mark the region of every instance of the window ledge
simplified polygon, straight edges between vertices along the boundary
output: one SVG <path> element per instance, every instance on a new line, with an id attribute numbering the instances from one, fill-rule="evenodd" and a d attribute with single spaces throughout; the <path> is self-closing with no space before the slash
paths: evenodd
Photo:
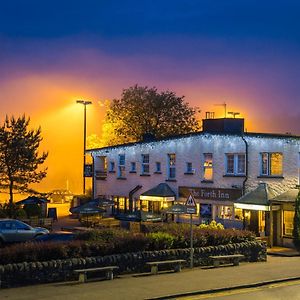
<path id="1" fill-rule="evenodd" d="M 271 178 L 278 179 L 284 179 L 284 176 L 280 176 L 266 175 L 260 175 L 256 177 L 259 178 L 268 178 L 273 179 Z"/>
<path id="2" fill-rule="evenodd" d="M 201 183 L 214 183 L 214 181 L 210 180 L 202 180 Z"/>
<path id="3" fill-rule="evenodd" d="M 128 178 L 124 177 L 117 177 L 117 180 L 126 180 Z"/>
<path id="4" fill-rule="evenodd" d="M 138 173 L 135 171 L 129 171 L 129 173 Z"/>
<path id="5" fill-rule="evenodd" d="M 185 172 L 184 175 L 194 175 L 196 173 L 192 172 Z"/>
<path id="6" fill-rule="evenodd" d="M 222 176 L 225 177 L 236 177 L 245 178 L 246 176 L 247 175 L 237 174 L 238 175 L 232 174 L 226 174 Z"/>
<path id="7" fill-rule="evenodd" d="M 144 174 L 140 174 L 140 176 L 144 176 L 147 177 L 152 176 L 150 174 L 146 173 Z"/>
<path id="8" fill-rule="evenodd" d="M 116 171 L 110 171 L 107 173 L 116 173 Z"/>
<path id="9" fill-rule="evenodd" d="M 164 181 L 169 182 L 177 182 L 177 180 L 175 179 L 167 179 Z"/>
<path id="10" fill-rule="evenodd" d="M 162 172 L 161 171 L 158 171 L 154 172 L 154 174 L 162 174 Z"/>

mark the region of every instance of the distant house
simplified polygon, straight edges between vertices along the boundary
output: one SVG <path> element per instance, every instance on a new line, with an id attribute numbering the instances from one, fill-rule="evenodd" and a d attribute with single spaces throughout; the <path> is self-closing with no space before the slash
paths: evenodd
<path id="1" fill-rule="evenodd" d="M 288 245 L 291 241 L 291 230 L 293 215 L 293 199 L 285 199 L 277 198 L 276 203 L 272 204 L 272 199 L 296 187 L 299 183 L 299 167 L 300 137 L 291 135 L 255 133 L 244 132 L 244 119 L 225 118 L 203 120 L 203 131 L 199 132 L 156 140 L 147 140 L 139 142 L 88 150 L 93 158 L 94 164 L 93 185 L 94 197 L 101 196 L 115 201 L 114 214 L 129 213 L 140 210 L 158 213 L 175 203 L 184 203 L 191 192 L 197 203 L 198 213 L 192 218 L 196 224 L 213 220 L 223 223 L 226 227 L 247 228 L 254 231 L 261 236 L 269 236 L 271 242 L 280 245 Z M 176 221 L 186 221 L 184 215 Z M 245 198 L 246 193 L 257 191 Z"/>
<path id="2" fill-rule="evenodd" d="M 56 189 L 58 190 L 53 190 L 50 194 L 50 202 L 53 203 L 68 203 L 72 201 L 74 195 L 68 190 L 62 189 Z"/>

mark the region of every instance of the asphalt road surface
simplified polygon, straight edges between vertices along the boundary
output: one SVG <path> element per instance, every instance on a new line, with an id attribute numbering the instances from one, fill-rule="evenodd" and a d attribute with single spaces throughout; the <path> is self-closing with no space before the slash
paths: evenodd
<path id="1" fill-rule="evenodd" d="M 186 297 L 176 298 L 179 300 L 197 300 L 204 299 L 227 300 L 263 300 L 300 300 L 300 281 L 290 281 L 282 283 L 268 285 L 260 287 L 234 290 L 227 291 L 216 293 Z"/>

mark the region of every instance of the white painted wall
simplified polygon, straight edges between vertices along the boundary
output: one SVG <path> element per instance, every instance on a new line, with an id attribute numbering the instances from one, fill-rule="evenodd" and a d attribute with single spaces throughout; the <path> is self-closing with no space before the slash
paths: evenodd
<path id="1" fill-rule="evenodd" d="M 112 160 L 115 162 L 116 173 L 108 173 L 106 180 L 95 180 L 95 196 L 100 195 L 113 196 L 111 195 L 128 196 L 129 191 L 138 185 L 142 185 L 142 188 L 133 196 L 136 198 L 142 193 L 152 188 L 159 183 L 166 182 L 167 176 L 167 153 L 176 153 L 176 182 L 167 182 L 177 195 L 179 186 L 222 188 L 231 188 L 234 186 L 242 187 L 244 177 L 222 177 L 225 173 L 225 153 L 245 153 L 245 144 L 241 136 L 225 135 L 199 134 L 187 137 L 189 136 L 162 141 L 136 144 L 129 146 L 125 146 L 92 151 L 95 161 L 96 171 L 99 165 L 97 156 L 107 156 L 108 162 Z M 295 186 L 299 180 L 298 164 L 300 148 L 300 139 L 296 138 L 286 137 L 286 138 L 246 135 L 245 138 L 249 146 L 249 150 L 248 179 L 246 185 L 246 191 L 256 188 L 259 182 L 267 182 L 279 193 Z M 257 178 L 260 174 L 260 152 L 283 152 L 283 178 Z M 214 174 L 213 183 L 200 183 L 203 179 L 203 153 L 213 153 L 213 162 Z M 117 179 L 118 155 L 124 153 L 126 156 L 126 180 Z M 141 172 L 141 154 L 150 154 L 150 176 L 140 176 Z M 184 175 L 186 168 L 186 162 L 192 162 L 195 171 L 194 175 Z M 130 162 L 136 161 L 137 173 L 130 174 Z M 161 168 L 162 174 L 154 174 L 156 161 L 161 162 Z"/>

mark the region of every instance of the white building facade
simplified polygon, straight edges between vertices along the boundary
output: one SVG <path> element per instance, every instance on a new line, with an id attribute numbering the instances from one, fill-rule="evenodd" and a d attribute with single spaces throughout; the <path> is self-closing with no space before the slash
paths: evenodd
<path id="1" fill-rule="evenodd" d="M 210 123 L 203 132 L 195 133 L 158 140 L 147 141 L 89 150 L 94 162 L 93 193 L 95 197 L 103 197 L 115 200 L 114 213 L 123 213 L 144 210 L 158 213 L 163 209 L 177 202 L 184 203 L 191 192 L 197 202 L 198 212 L 194 217 L 194 223 L 206 222 L 214 219 L 220 221 L 228 227 L 240 227 L 245 226 L 245 219 L 250 217 L 251 206 L 245 207 L 245 211 L 234 206 L 234 202 L 244 194 L 257 188 L 260 183 L 264 182 L 278 195 L 296 187 L 299 183 L 299 166 L 300 136 L 248 133 L 243 132 L 243 120 L 239 118 L 236 122 L 242 121 L 241 127 L 236 130 L 233 119 L 226 129 L 227 119 L 219 119 Z M 263 211 L 257 210 L 252 212 L 253 229 L 258 233 L 268 232 L 266 221 L 268 215 Z M 174 197 L 167 197 L 156 195 L 152 198 L 146 193 L 160 184 L 167 184 L 174 193 Z M 275 231 L 278 238 L 277 244 L 283 244 L 284 228 L 283 212 L 281 206 Z M 224 127 L 215 129 L 214 122 L 222 123 Z M 148 195 L 143 197 L 143 192 Z"/>

